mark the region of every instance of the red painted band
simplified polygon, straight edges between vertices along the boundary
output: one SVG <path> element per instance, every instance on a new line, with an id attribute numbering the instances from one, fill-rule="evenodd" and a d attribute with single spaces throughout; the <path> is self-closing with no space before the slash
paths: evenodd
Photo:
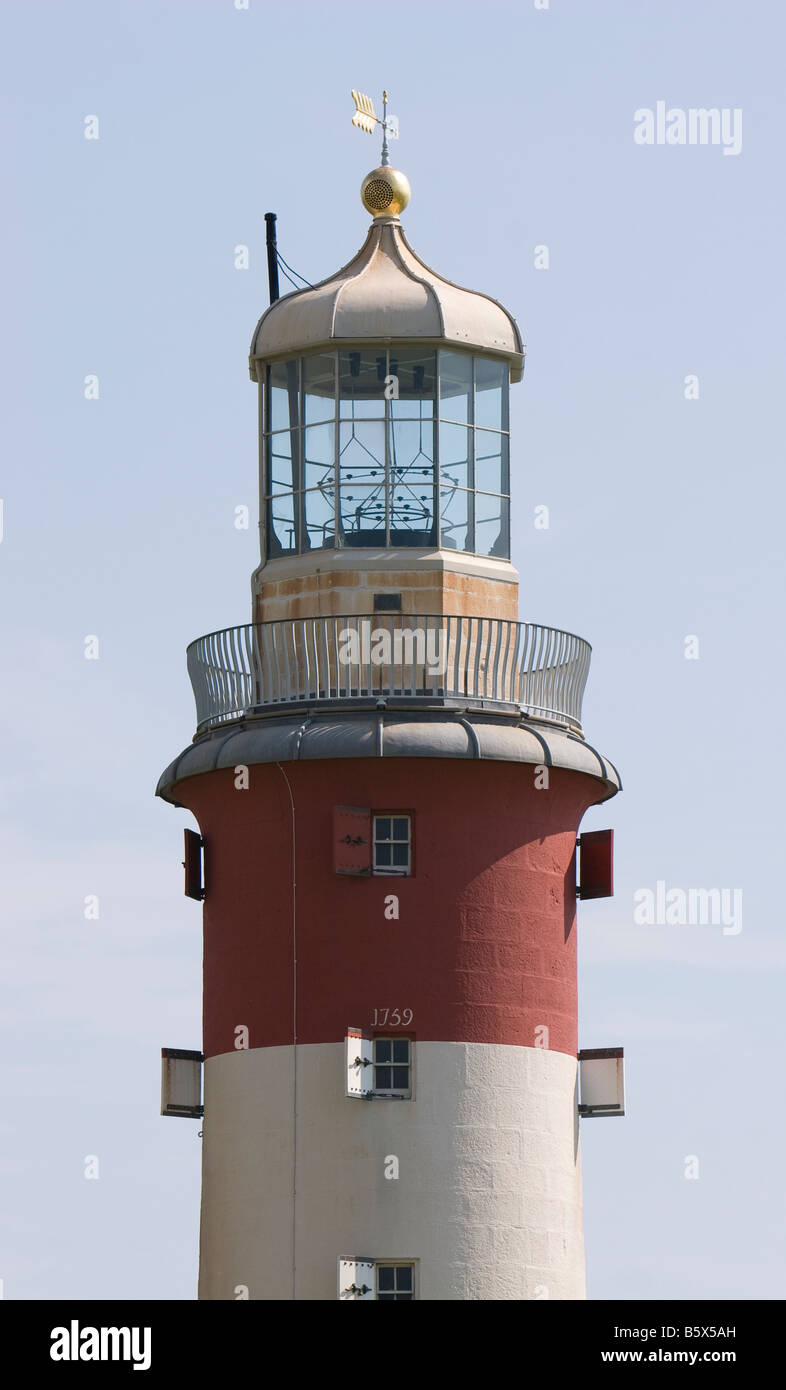
<path id="1" fill-rule="evenodd" d="M 424 1040 L 539 1045 L 575 1056 L 577 1044 L 574 848 L 578 826 L 586 807 L 600 799 L 598 782 L 585 774 L 551 769 L 549 789 L 536 790 L 533 766 L 492 761 L 355 759 L 285 764 L 295 805 L 296 857 L 297 1042 L 338 1042 L 351 1025 L 379 1032 L 400 1031 Z M 250 1048 L 293 1043 L 293 888 L 292 811 L 283 771 L 275 765 L 250 766 L 248 790 L 236 790 L 233 771 L 215 772 L 181 782 L 176 796 L 196 814 L 205 843 L 204 962 L 204 1054 L 210 1056 L 234 1050 L 236 1029 L 246 1026 Z M 351 877 L 335 873 L 332 840 L 333 810 L 338 805 L 414 814 L 414 876 Z M 413 1010 L 410 1026 L 380 1023 L 385 1010 Z M 398 921 L 385 918 L 386 898 L 398 898 Z"/>

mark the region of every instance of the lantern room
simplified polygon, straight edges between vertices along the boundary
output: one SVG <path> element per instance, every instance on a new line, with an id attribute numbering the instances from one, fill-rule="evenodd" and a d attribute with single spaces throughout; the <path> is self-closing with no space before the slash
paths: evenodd
<path id="1" fill-rule="evenodd" d="M 423 263 L 407 242 L 397 213 L 377 209 L 382 183 L 394 187 L 404 176 L 386 167 L 367 176 L 362 199 L 374 218 L 364 245 L 348 265 L 322 283 L 277 299 L 261 317 L 251 345 L 250 371 L 259 388 L 260 442 L 260 566 L 254 575 L 255 620 L 337 611 L 331 600 L 340 590 L 343 612 L 353 589 L 359 596 L 369 587 L 402 598 L 402 611 L 462 614 L 471 591 L 485 616 L 515 617 L 518 575 L 510 564 L 510 471 L 509 388 L 521 379 L 524 349 L 514 318 L 493 298 L 454 286 Z M 286 599 L 292 578 L 313 580 L 298 589 L 297 612 Z M 405 206 L 404 197 L 387 206 Z"/>
<path id="2" fill-rule="evenodd" d="M 264 547 L 267 559 L 321 549 L 411 547 L 444 548 L 509 560 L 509 490 L 508 367 L 504 361 L 463 352 L 405 347 L 358 348 L 275 362 L 267 367 L 263 403 L 262 448 L 265 513 Z"/>

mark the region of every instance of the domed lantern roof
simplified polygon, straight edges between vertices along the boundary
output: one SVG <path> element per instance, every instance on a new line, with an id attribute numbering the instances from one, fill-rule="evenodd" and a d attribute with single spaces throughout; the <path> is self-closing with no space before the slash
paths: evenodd
<path id="1" fill-rule="evenodd" d="M 508 361 L 511 383 L 521 380 L 525 348 L 515 318 L 489 295 L 461 288 L 426 265 L 414 251 L 401 228 L 399 214 L 409 200 L 409 182 L 401 172 L 384 165 L 370 172 L 362 184 L 361 199 L 374 219 L 364 244 L 348 265 L 315 286 L 294 291 L 273 303 L 262 315 L 255 330 L 250 351 L 250 376 L 262 382 L 264 364 L 271 359 L 353 343 L 417 343 L 501 357 Z"/>

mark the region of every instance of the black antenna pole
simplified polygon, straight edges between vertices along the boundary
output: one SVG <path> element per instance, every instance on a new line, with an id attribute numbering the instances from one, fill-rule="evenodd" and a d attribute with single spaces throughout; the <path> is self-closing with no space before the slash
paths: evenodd
<path id="1" fill-rule="evenodd" d="M 266 237 L 268 272 L 270 303 L 277 301 L 279 297 L 279 284 L 276 235 L 276 214 L 269 212 L 265 214 L 266 228 Z"/>

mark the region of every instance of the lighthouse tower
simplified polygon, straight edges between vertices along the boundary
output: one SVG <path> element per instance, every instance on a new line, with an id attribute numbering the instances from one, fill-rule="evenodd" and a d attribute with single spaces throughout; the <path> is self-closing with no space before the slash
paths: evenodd
<path id="1" fill-rule="evenodd" d="M 509 388 L 521 380 L 524 349 L 515 320 L 494 298 L 458 287 L 427 266 L 409 244 L 400 219 L 410 196 L 405 176 L 385 163 L 363 180 L 361 201 L 373 220 L 359 253 L 331 278 L 271 303 L 253 333 L 249 369 L 259 391 L 261 563 L 253 575 L 251 622 L 199 638 L 187 651 L 198 719 L 195 738 L 160 777 L 158 795 L 193 812 L 200 832 L 187 832 L 187 892 L 204 899 L 204 1033 L 202 1054 L 165 1050 L 165 1113 L 204 1116 L 199 1296 L 207 1300 L 502 1300 L 585 1297 L 579 1142 L 579 1113 L 621 1113 L 619 1097 L 599 1094 L 620 1071 L 619 1048 L 586 1055 L 602 1068 L 577 1091 L 576 844 L 582 814 L 620 788 L 614 766 L 585 740 L 580 717 L 590 647 L 576 635 L 518 620 L 518 576 L 510 561 L 509 498 L 521 469 L 509 437 Z M 604 838 L 586 839 L 579 876 L 587 895 L 602 893 Z"/>

